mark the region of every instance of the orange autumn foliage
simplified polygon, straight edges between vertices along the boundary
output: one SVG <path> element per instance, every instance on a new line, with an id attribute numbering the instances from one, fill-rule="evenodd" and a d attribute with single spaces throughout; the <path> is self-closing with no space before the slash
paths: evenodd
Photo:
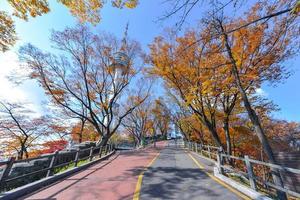
<path id="1" fill-rule="evenodd" d="M 71 136 L 72 140 L 76 142 L 93 141 L 97 141 L 99 139 L 99 135 L 93 126 L 88 123 L 87 122 L 81 133 L 81 125 L 82 124 L 78 123 L 72 128 L 71 132 Z"/>

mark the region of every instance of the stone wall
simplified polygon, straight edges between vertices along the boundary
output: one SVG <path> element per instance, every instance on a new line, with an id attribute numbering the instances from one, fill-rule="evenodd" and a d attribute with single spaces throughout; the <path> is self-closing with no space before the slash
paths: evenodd
<path id="1" fill-rule="evenodd" d="M 47 154 L 38 157 L 33 159 L 27 159 L 20 161 L 16 161 L 13 166 L 7 179 L 9 179 L 20 176 L 40 170 L 48 168 L 52 157 L 51 153 L 47 158 Z M 70 162 L 75 160 L 76 152 L 78 150 L 80 150 L 79 155 L 79 159 L 84 158 L 89 156 L 90 152 L 89 148 L 97 146 L 95 142 L 82 142 L 84 143 L 74 145 L 70 148 L 60 151 L 54 164 L 55 166 Z M 17 179 L 2 185 L 1 186 L 0 191 L 7 191 L 12 189 L 18 187 L 22 186 L 40 179 L 46 177 L 47 171 L 45 171 L 29 176 L 22 178 Z M 0 168 L 0 174 L 4 170 L 4 166 Z M 95 150 L 94 154 L 99 153 L 99 150 Z"/>

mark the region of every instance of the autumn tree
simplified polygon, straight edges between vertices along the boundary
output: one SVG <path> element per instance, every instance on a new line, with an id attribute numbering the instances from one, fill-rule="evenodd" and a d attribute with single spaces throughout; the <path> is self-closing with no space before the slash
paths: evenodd
<path id="1" fill-rule="evenodd" d="M 243 112 L 243 110 L 240 105 L 241 101 L 240 96 L 237 89 L 235 87 L 233 79 L 231 78 L 228 79 L 228 74 L 221 69 L 220 69 L 219 73 L 220 73 L 222 77 L 221 79 L 220 86 L 223 88 L 222 93 L 220 96 L 219 102 L 220 106 L 219 119 L 220 117 L 223 124 L 223 128 L 222 126 L 225 135 L 226 141 L 226 150 L 227 154 L 232 155 L 232 147 L 230 133 L 230 123 L 238 113 Z"/>
<path id="2" fill-rule="evenodd" d="M 190 139 L 192 132 L 192 128 L 194 128 L 194 126 L 190 126 L 190 122 L 189 124 L 187 120 L 184 120 L 190 116 L 191 116 L 191 112 L 189 110 L 180 99 L 169 90 L 167 88 L 166 93 L 167 91 L 168 101 L 170 105 L 171 103 L 172 109 L 170 109 L 171 121 L 175 126 L 176 129 L 180 131 L 183 136 L 185 140 L 190 141 Z"/>
<path id="3" fill-rule="evenodd" d="M 155 132 L 159 132 L 165 139 L 170 129 L 171 121 L 171 117 L 170 112 L 167 106 L 162 98 L 159 98 L 154 101 L 154 106 L 152 109 L 152 111 L 154 119 Z M 157 136 L 157 133 L 156 134 Z"/>
<path id="4" fill-rule="evenodd" d="M 101 0 L 79 0 L 75 1 L 71 0 L 56 0 L 65 6 L 70 10 L 71 14 L 77 18 L 81 22 L 89 22 L 93 24 L 99 23 L 101 19 L 100 11 L 106 2 L 107 1 Z M 13 9 L 13 16 L 17 17 L 26 21 L 27 21 L 29 17 L 37 17 L 50 12 L 49 0 L 34 0 L 27 1 L 21 0 L 6 0 Z M 14 45 L 17 39 L 16 34 L 14 23 L 12 16 L 5 12 L 0 10 L 0 51 L 4 52 Z M 134 8 L 138 5 L 138 0 L 111 0 L 112 6 L 121 9 L 125 7 L 128 8 Z"/>
<path id="5" fill-rule="evenodd" d="M 270 6 L 268 11 L 265 15 L 255 18 L 248 22 L 234 27 L 229 31 L 231 32 L 258 22 L 263 24 L 264 20 L 268 20 L 281 15 L 288 14 L 292 18 L 300 13 L 300 4 L 299 0 L 265 0 L 261 1 L 233 0 L 226 1 L 222 0 L 205 0 L 207 1 L 199 0 L 169 0 L 164 2 L 168 7 L 165 12 L 162 16 L 158 18 L 158 21 L 163 21 L 173 17 L 177 19 L 175 25 L 176 29 L 180 30 L 186 21 L 189 16 L 192 12 L 200 7 L 203 13 L 211 12 L 216 13 L 223 12 L 232 13 L 232 16 L 237 16 L 247 5 L 246 9 L 257 3 L 262 3 Z M 191 46 L 195 44 L 194 42 Z"/>
<path id="6" fill-rule="evenodd" d="M 93 125 L 99 136 L 98 145 L 105 145 L 110 137 L 115 133 L 124 118 L 134 110 L 138 105 L 144 101 L 145 97 L 137 96 L 134 94 L 128 94 L 126 88 L 128 88 L 133 78 L 136 77 L 138 65 L 140 52 L 139 44 L 134 41 L 130 41 L 125 37 L 121 42 L 114 37 L 103 33 L 98 34 L 94 34 L 85 26 L 79 25 L 74 28 L 68 28 L 63 31 L 53 31 L 51 39 L 52 45 L 65 55 L 56 55 L 49 53 L 45 53 L 37 48 L 29 44 L 24 46 L 20 50 L 20 59 L 25 63 L 25 67 L 30 71 L 29 78 L 36 79 L 44 89 L 54 105 L 59 107 L 68 117 L 86 119 L 86 121 Z M 132 101 L 132 106 L 122 106 L 126 101 Z M 86 116 L 81 112 L 83 106 L 87 111 Z"/>
<path id="7" fill-rule="evenodd" d="M 65 149 L 67 146 L 68 142 L 65 140 L 61 139 L 59 140 L 55 140 L 49 141 L 42 143 L 42 149 L 40 151 L 41 154 L 54 153 L 55 151 L 59 151 Z"/>
<path id="8" fill-rule="evenodd" d="M 134 137 L 135 141 L 135 145 L 142 145 L 143 138 L 147 137 L 145 136 L 150 136 L 154 129 L 152 110 L 152 101 L 148 99 L 147 99 L 132 112 L 126 117 L 122 124 L 125 129 L 128 133 Z"/>
<path id="9" fill-rule="evenodd" d="M 267 139 L 266 135 L 259 117 L 254 109 L 246 90 L 250 87 L 254 88 L 260 88 L 261 84 L 268 81 L 272 83 L 279 81 L 287 75 L 284 65 L 281 63 L 292 56 L 296 51 L 295 47 L 298 48 L 298 41 L 296 37 L 299 32 L 295 31 L 297 26 L 294 19 L 293 21 L 288 17 L 283 15 L 267 22 L 263 25 L 259 24 L 253 24 L 230 33 L 227 32 L 239 24 L 243 24 L 256 18 L 262 16 L 261 11 L 266 9 L 263 4 L 256 4 L 248 14 L 246 18 L 237 20 L 229 20 L 221 16 L 215 17 L 212 25 L 215 29 L 216 35 L 221 35 L 220 42 L 223 52 L 230 64 L 227 66 L 234 79 L 236 87 L 238 90 L 246 110 L 257 135 L 271 163 L 276 163 L 273 151 Z M 282 186 L 281 178 L 273 174 L 274 182 L 277 184 Z M 279 192 L 279 195 L 284 199 L 284 195 Z"/>
<path id="10" fill-rule="evenodd" d="M 83 125 L 82 124 L 81 122 L 77 122 L 73 127 L 71 131 L 71 139 L 75 142 L 80 143 L 86 141 L 96 141 L 99 139 L 99 135 L 95 129 L 93 125 L 88 122 Z"/>
<path id="11" fill-rule="evenodd" d="M 97 135 L 95 130 L 93 130 L 93 126 L 87 121 L 88 110 L 83 104 L 81 105 L 80 106 L 80 115 L 75 117 L 77 118 L 75 119 L 77 122 L 72 128 L 71 132 L 71 136 L 73 140 L 78 142 L 79 143 L 83 142 L 81 141 L 87 141 L 89 137 L 90 139 L 93 138 L 93 141 L 97 139 Z M 61 116 L 64 116 L 69 113 L 68 112 L 65 112 L 61 113 Z M 70 117 L 72 120 L 72 113 Z M 82 97 L 83 99 L 83 96 Z M 91 136 L 93 137 L 90 137 Z"/>
<path id="12" fill-rule="evenodd" d="M 189 141 L 193 138 L 194 138 L 202 143 L 204 143 L 203 138 L 203 131 L 202 127 L 203 125 L 201 123 L 193 113 L 193 111 L 187 107 L 180 97 L 167 88 L 166 87 L 166 91 L 167 101 L 166 99 L 168 109 L 169 111 L 171 123 L 173 123 L 175 126 L 186 140 Z"/>
<path id="13" fill-rule="evenodd" d="M 221 116 L 224 120 L 224 130 L 226 134 L 227 148 L 229 153 L 231 151 L 228 125 L 229 119 L 237 100 L 242 101 L 251 121 L 254 126 L 259 139 L 265 151 L 272 163 L 276 163 L 270 146 L 264 132 L 257 114 L 251 101 L 252 96 L 255 92 L 263 83 L 268 81 L 272 83 L 277 82 L 289 75 L 282 63 L 296 53 L 299 47 L 299 42 L 296 37 L 299 32 L 295 17 L 291 18 L 289 14 L 277 16 L 276 18 L 270 18 L 263 24 L 255 23 L 255 19 L 262 19 L 265 14 L 269 12 L 277 9 L 277 5 L 273 6 L 261 3 L 256 5 L 243 18 L 230 20 L 222 16 L 218 18 L 216 13 L 210 14 L 207 18 L 203 20 L 204 24 L 200 28 L 200 32 L 190 31 L 183 36 L 169 40 L 164 37 L 158 37 L 151 46 L 151 60 L 153 67 L 152 73 L 156 74 L 165 80 L 166 86 L 175 91 L 197 116 L 210 132 L 218 146 L 222 146 L 218 131 L 218 126 L 217 122 Z M 275 183 L 280 185 L 280 179 L 274 175 Z"/>
<path id="14" fill-rule="evenodd" d="M 297 145 L 297 141 L 300 135 L 300 128 L 299 123 L 295 122 L 287 122 L 289 121 L 275 119 L 269 116 L 265 117 L 262 121 L 263 126 L 265 130 L 267 138 L 268 138 L 273 148 L 274 147 L 278 151 L 284 152 L 295 151 L 299 145 Z"/>
<path id="15" fill-rule="evenodd" d="M 151 63 L 153 67 L 151 73 L 161 77 L 165 82 L 167 87 L 174 91 L 185 103 L 193 112 L 201 123 L 210 131 L 211 135 L 214 140 L 216 145 L 221 147 L 223 146 L 217 131 L 218 104 L 220 96 L 222 93 L 221 87 L 218 86 L 220 75 L 214 71 L 220 65 L 222 65 L 222 57 L 218 56 L 214 57 L 209 53 L 216 50 L 217 46 L 209 41 L 209 31 L 199 34 L 194 31 L 189 31 L 184 36 L 175 38 L 171 33 L 170 39 L 161 37 L 157 37 L 154 42 L 150 45 L 151 53 Z M 197 40 L 198 37 L 203 38 L 203 42 L 193 46 L 184 51 L 187 45 Z"/>
<path id="16" fill-rule="evenodd" d="M 2 11 L 0 11 L 0 51 L 3 52 L 8 50 L 11 45 L 12 47 L 17 39 L 17 38 L 14 25 L 11 17 L 6 13 Z"/>
<path id="17" fill-rule="evenodd" d="M 47 124 L 49 128 L 49 132 L 53 133 L 52 134 L 48 136 L 50 138 L 48 139 L 53 139 L 57 140 L 58 137 L 59 139 L 60 140 L 65 140 L 70 134 L 70 127 L 69 123 L 70 123 L 65 117 L 63 121 L 61 117 L 52 116 L 54 115 L 47 115 Z M 49 136 L 54 136 L 52 137 Z"/>
<path id="18" fill-rule="evenodd" d="M 1 138 L 5 140 L 7 143 L 6 147 L 7 151 L 12 150 L 16 150 L 19 159 L 28 158 L 28 149 L 33 146 L 38 139 L 48 134 L 48 127 L 45 123 L 45 118 L 34 117 L 32 116 L 33 112 L 21 105 L 2 102 L 0 102 L 0 130 Z"/>
<path id="19" fill-rule="evenodd" d="M 200 122 L 195 114 L 191 113 L 188 115 L 182 115 L 180 116 L 178 112 L 177 114 L 178 116 L 174 118 L 177 119 L 177 124 L 176 124 L 183 134 L 185 138 L 189 141 L 194 141 L 199 142 L 202 144 L 208 143 L 206 142 L 208 141 L 204 139 L 204 133 L 203 124 Z"/>

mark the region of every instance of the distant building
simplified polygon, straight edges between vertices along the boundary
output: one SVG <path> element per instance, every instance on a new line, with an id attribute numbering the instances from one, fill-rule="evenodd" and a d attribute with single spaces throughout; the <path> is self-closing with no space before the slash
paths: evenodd
<path id="1" fill-rule="evenodd" d="M 174 126 L 173 130 L 168 133 L 168 138 L 182 138 L 182 135 L 179 129 L 178 130 L 178 126 L 175 125 L 177 124 L 173 124 Z"/>

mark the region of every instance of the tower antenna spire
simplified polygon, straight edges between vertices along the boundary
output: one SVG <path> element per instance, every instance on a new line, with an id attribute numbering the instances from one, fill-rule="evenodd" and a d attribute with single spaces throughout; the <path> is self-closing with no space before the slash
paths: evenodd
<path id="1" fill-rule="evenodd" d="M 127 46 L 128 32 L 129 27 L 129 23 L 128 21 L 125 28 L 124 35 L 122 41 L 121 51 L 125 51 Z"/>

